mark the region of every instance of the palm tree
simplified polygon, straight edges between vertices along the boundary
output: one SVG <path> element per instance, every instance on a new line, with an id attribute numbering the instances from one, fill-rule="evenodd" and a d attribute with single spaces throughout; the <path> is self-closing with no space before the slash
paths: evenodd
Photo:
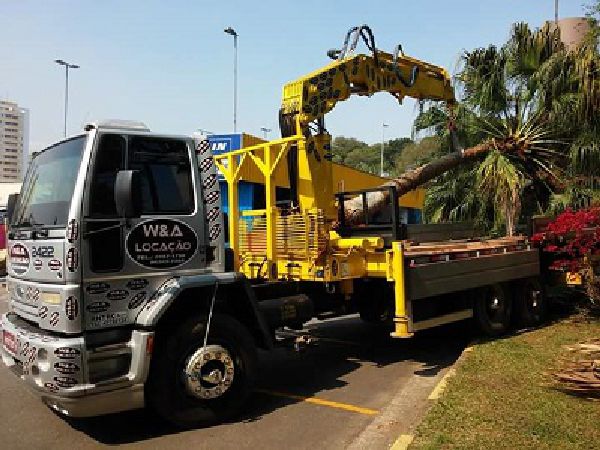
<path id="1" fill-rule="evenodd" d="M 487 224 L 490 218 L 490 206 L 486 198 L 481 197 L 473 188 L 473 179 L 477 176 L 476 169 L 470 166 L 462 166 L 439 176 L 435 183 L 431 183 L 428 187 L 424 205 L 424 215 L 432 222 L 442 222 L 473 221 L 476 227 L 487 229 Z"/>
<path id="2" fill-rule="evenodd" d="M 487 131 L 490 136 L 481 143 L 468 148 L 447 154 L 407 172 L 385 184 L 396 188 L 398 195 L 402 195 L 449 171 L 467 163 L 479 160 L 493 152 L 494 157 L 485 159 L 480 167 L 477 178 L 481 184 L 479 192 L 493 200 L 503 199 L 500 203 L 504 213 L 509 214 L 507 233 L 512 235 L 515 221 L 518 216 L 519 208 L 512 208 L 507 205 L 508 199 L 517 196 L 523 186 L 526 172 L 535 172 L 540 180 L 549 177 L 557 179 L 556 170 L 552 168 L 551 160 L 558 154 L 547 145 L 553 141 L 547 139 L 546 132 L 536 116 L 532 116 L 529 120 L 516 127 L 511 127 L 515 122 L 499 121 L 496 127 L 490 120 L 482 124 L 480 128 L 491 127 Z M 359 221 L 362 216 L 362 197 L 357 197 L 345 203 L 346 221 L 351 223 Z M 370 214 L 376 212 L 386 207 L 388 191 L 367 193 L 367 199 Z"/>
<path id="3" fill-rule="evenodd" d="M 595 20 L 591 20 L 591 31 L 581 46 L 570 52 L 560 52 L 545 63 L 534 76 L 540 85 L 540 99 L 555 129 L 570 142 L 563 189 L 553 194 L 550 200 L 549 213 L 557 213 L 568 207 L 579 208 L 600 201 L 600 181 L 597 176 L 600 171 L 600 117 L 598 113 L 600 106 L 600 56 L 598 52 L 598 39 L 600 35 L 600 28 Z M 595 7 L 600 11 L 600 6 Z"/>
<path id="4" fill-rule="evenodd" d="M 550 116 L 543 107 L 552 97 L 543 83 L 547 80 L 537 74 L 557 56 L 566 53 L 557 30 L 547 26 L 532 32 L 526 24 L 516 24 L 507 43 L 500 48 L 492 46 L 465 52 L 461 60 L 462 66 L 456 78 L 461 100 L 457 109 L 457 120 L 467 138 L 468 148 L 452 152 L 410 171 L 387 183 L 395 186 L 399 194 L 405 193 L 459 166 L 477 162 L 478 166 L 472 187 L 484 198 L 480 205 L 496 205 L 495 222 L 505 225 L 508 235 L 512 234 L 520 211 L 519 199 L 524 185 L 535 183 L 545 186 L 546 198 L 560 183 L 565 157 L 560 141 L 554 139 L 555 130 Z M 420 115 L 415 124 L 417 129 L 430 128 L 442 135 L 448 135 L 441 123 L 448 118 L 449 109 L 433 105 Z M 346 203 L 346 218 L 350 221 L 357 221 L 361 215 L 362 202 L 359 198 Z M 385 205 L 386 193 L 372 193 L 369 199 L 369 210 L 377 210 Z M 564 80 L 559 86 L 561 94 L 574 90 L 566 74 L 560 73 Z"/>
<path id="5" fill-rule="evenodd" d="M 525 175 L 503 154 L 495 150 L 490 152 L 477 169 L 477 183 L 480 188 L 480 192 L 483 197 L 487 197 L 496 206 L 495 211 L 495 224 L 502 223 L 505 219 L 507 233 L 510 237 L 514 232 L 515 226 L 515 220 L 518 216 L 521 208 L 520 195 L 525 182 Z"/>

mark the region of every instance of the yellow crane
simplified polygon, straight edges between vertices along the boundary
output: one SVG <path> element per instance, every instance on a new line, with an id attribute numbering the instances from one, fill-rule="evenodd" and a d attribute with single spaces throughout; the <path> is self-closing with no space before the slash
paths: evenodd
<path id="1" fill-rule="evenodd" d="M 444 68 L 418 60 L 404 54 L 401 45 L 397 45 L 392 54 L 376 49 L 373 33 L 367 25 L 349 29 L 341 50 L 329 50 L 328 55 L 335 61 L 283 86 L 280 125 L 283 137 L 296 136 L 302 141 L 297 147 L 292 146 L 287 156 L 288 168 L 292 198 L 303 208 L 314 206 L 324 210 L 327 215 L 333 212 L 333 198 L 330 165 L 325 162 L 331 160 L 331 135 L 325 130 L 324 116 L 334 108 L 338 102 L 344 101 L 353 95 L 370 96 L 379 92 L 388 92 L 401 103 L 405 96 L 421 100 L 437 100 L 454 103 L 455 99 L 450 77 Z M 371 54 L 356 54 L 356 48 L 362 38 Z M 303 151 L 306 155 L 306 161 L 302 161 L 304 155 L 297 154 Z"/>
<path id="2" fill-rule="evenodd" d="M 367 25 L 349 29 L 341 50 L 332 50 L 327 53 L 334 61 L 284 86 L 280 114 L 280 125 L 283 138 L 214 157 L 228 184 L 229 205 L 238 205 L 238 184 L 244 164 L 255 164 L 265 178 L 266 206 L 265 211 L 255 211 L 258 223 L 254 223 L 252 235 L 242 236 L 243 244 L 251 243 L 255 252 L 260 243 L 264 248 L 266 260 L 275 264 L 278 209 L 275 205 L 275 189 L 274 176 L 277 171 L 283 170 L 283 161 L 287 161 L 287 171 L 293 204 L 298 215 L 313 213 L 315 220 L 323 221 L 323 226 L 328 229 L 337 217 L 334 188 L 332 180 L 331 149 L 331 137 L 324 125 L 324 116 L 339 102 L 346 100 L 352 95 L 370 96 L 378 92 L 388 92 L 400 102 L 406 97 L 454 102 L 454 94 L 450 77 L 445 69 L 405 55 L 399 44 L 391 54 L 376 48 L 372 31 Z M 240 253 L 239 214 L 236 208 L 231 207 L 229 220 L 231 248 L 235 251 L 238 265 L 243 266 Z M 362 38 L 371 54 L 356 54 L 357 45 Z M 265 237 L 259 238 L 261 227 Z M 271 264 L 265 263 L 263 269 Z"/>
<path id="3" fill-rule="evenodd" d="M 420 100 L 436 100 L 454 103 L 455 99 L 449 74 L 441 67 L 405 55 L 399 44 L 391 54 L 377 49 L 372 31 L 367 25 L 349 29 L 341 49 L 328 51 L 332 62 L 284 86 L 280 114 L 280 127 L 283 138 L 214 157 L 216 163 L 228 182 L 230 245 L 234 254 L 234 267 L 252 279 L 324 282 L 330 287 L 333 282 L 344 295 L 351 295 L 353 288 L 352 280 L 362 277 L 376 277 L 394 281 L 393 271 L 402 271 L 401 256 L 394 257 L 394 251 L 382 236 L 342 237 L 332 227 L 338 216 L 338 208 L 332 180 L 331 137 L 325 128 L 324 117 L 338 103 L 354 95 L 370 96 L 378 92 L 388 92 L 400 102 L 407 96 Z M 265 178 L 265 210 L 247 211 L 239 217 L 237 184 L 244 164 L 255 164 Z M 293 207 L 285 210 L 276 206 L 275 174 L 284 169 L 283 160 L 286 160 Z M 371 54 L 355 53 L 360 40 L 364 41 Z M 393 226 L 397 231 L 397 200 L 394 196 Z M 398 274 L 400 286 L 404 293 L 402 274 Z M 404 326 L 403 334 L 409 333 Z M 400 312 L 405 311 L 402 303 Z"/>

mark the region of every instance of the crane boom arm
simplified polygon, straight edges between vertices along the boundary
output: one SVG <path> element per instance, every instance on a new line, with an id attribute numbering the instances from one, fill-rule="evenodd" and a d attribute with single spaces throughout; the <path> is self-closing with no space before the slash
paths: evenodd
<path id="1" fill-rule="evenodd" d="M 310 122 L 318 120 L 334 108 L 338 102 L 346 100 L 352 95 L 371 95 L 378 92 L 389 92 L 401 102 L 404 97 L 419 99 L 437 100 L 454 103 L 455 99 L 450 77 L 444 68 L 401 54 L 394 55 L 376 49 L 372 55 L 358 54 L 336 60 L 328 65 L 285 85 L 283 89 L 281 114 L 296 116 L 300 130 Z"/>

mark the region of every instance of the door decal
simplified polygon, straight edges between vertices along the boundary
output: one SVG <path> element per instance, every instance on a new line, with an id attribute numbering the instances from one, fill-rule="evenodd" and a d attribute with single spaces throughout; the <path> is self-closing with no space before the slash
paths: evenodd
<path id="1" fill-rule="evenodd" d="M 193 229 L 181 221 L 170 219 L 154 219 L 142 222 L 135 226 L 127 236 L 126 244 L 127 252 L 130 258 L 141 266 L 152 269 L 162 269 L 178 267 L 190 261 L 194 256 L 198 247 L 198 238 Z"/>

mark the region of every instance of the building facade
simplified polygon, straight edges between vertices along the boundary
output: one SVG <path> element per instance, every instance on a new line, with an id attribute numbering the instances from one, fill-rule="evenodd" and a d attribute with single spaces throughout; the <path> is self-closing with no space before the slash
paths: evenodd
<path id="1" fill-rule="evenodd" d="M 590 29 L 589 19 L 585 17 L 572 17 L 560 19 L 558 22 L 553 21 L 549 21 L 550 28 L 554 30 L 557 25 L 561 34 L 561 40 L 567 49 L 571 51 L 576 49 L 585 39 Z"/>
<path id="2" fill-rule="evenodd" d="M 18 182 L 22 181 L 29 153 L 29 111 L 21 107 L 16 103 L 8 101 L 0 100 L 0 182 Z"/>

